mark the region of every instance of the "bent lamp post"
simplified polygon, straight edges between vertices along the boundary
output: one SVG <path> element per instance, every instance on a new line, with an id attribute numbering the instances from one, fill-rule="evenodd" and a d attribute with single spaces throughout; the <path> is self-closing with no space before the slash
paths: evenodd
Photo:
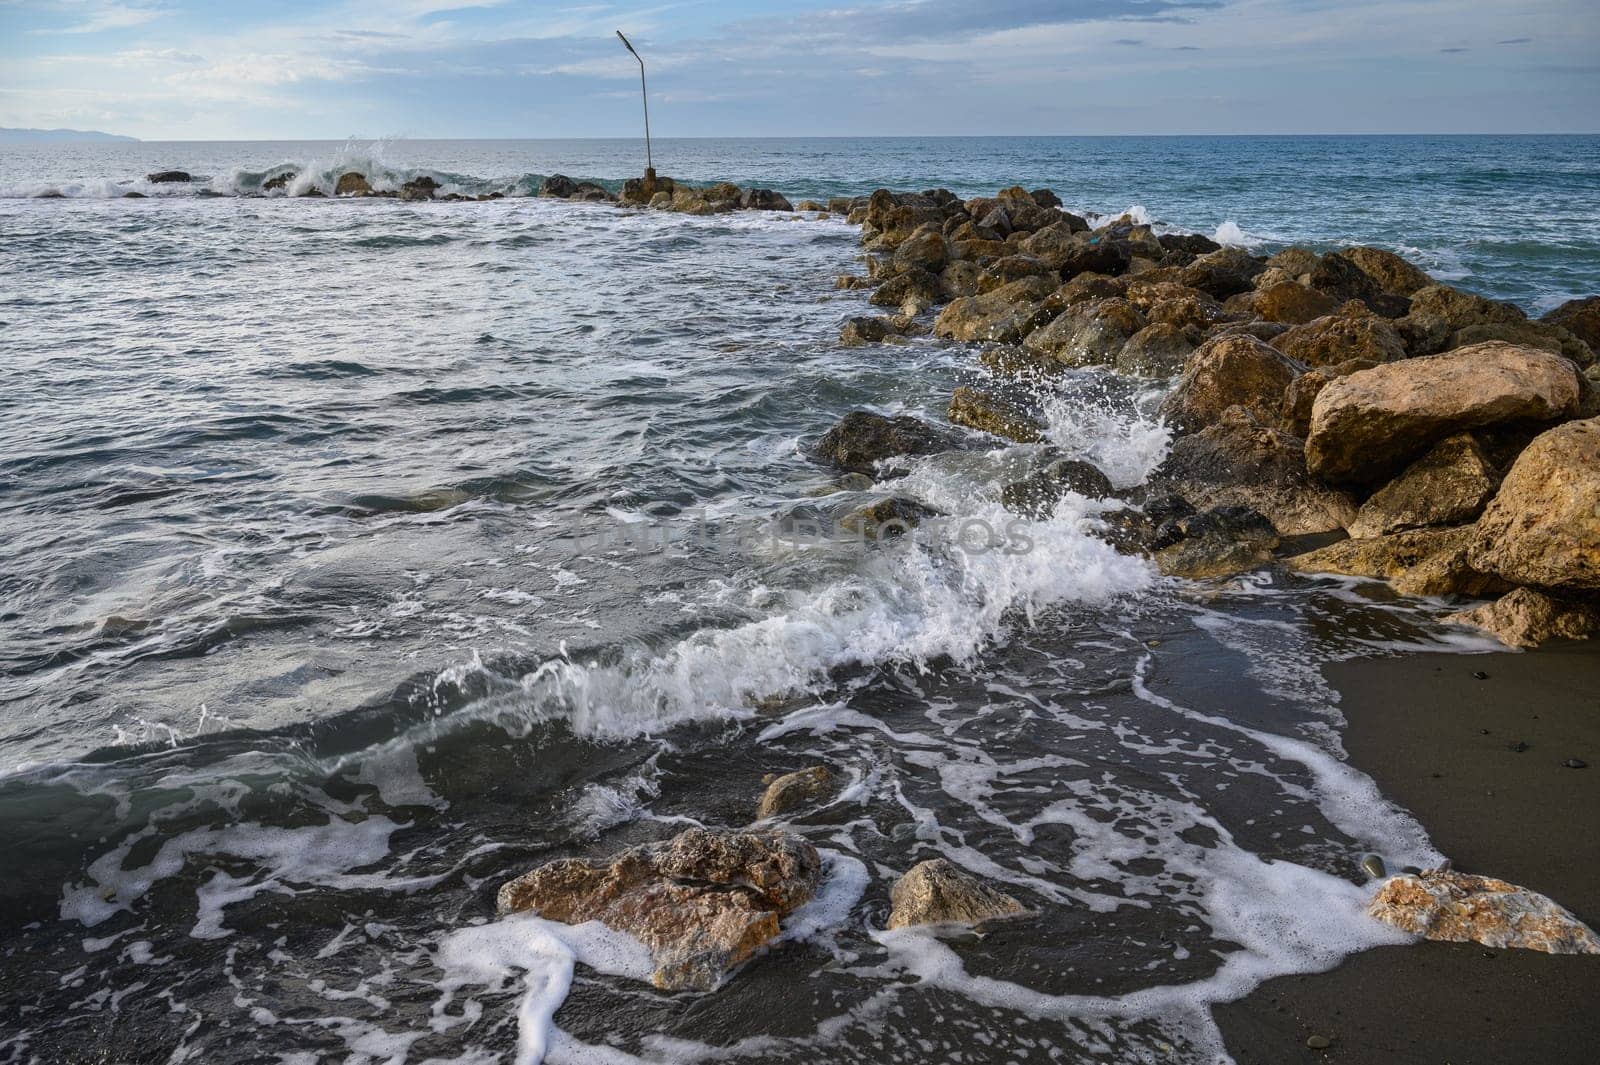
<path id="1" fill-rule="evenodd" d="M 653 166 L 653 159 L 651 151 L 647 92 L 645 78 L 645 65 L 643 60 L 621 30 L 616 30 L 617 36 L 628 50 L 639 63 L 641 80 L 641 94 L 643 102 L 647 159 L 647 168 L 645 174 L 646 196 L 655 192 L 656 176 Z"/>

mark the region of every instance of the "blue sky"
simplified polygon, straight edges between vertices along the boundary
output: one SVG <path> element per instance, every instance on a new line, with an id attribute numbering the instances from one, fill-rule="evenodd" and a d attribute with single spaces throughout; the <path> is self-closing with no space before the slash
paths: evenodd
<path id="1" fill-rule="evenodd" d="M 174 0 L 0 0 L 0 125 L 93 128 L 151 139 L 630 136 L 638 132 L 637 69 L 612 34 L 622 27 L 650 61 L 653 129 L 657 136 L 1600 131 L 1600 4 L 1595 0 L 983 0 L 808 0 L 778 5 L 723 0 L 564 4 L 484 0 L 245 0 L 241 3 L 192 3 Z"/>

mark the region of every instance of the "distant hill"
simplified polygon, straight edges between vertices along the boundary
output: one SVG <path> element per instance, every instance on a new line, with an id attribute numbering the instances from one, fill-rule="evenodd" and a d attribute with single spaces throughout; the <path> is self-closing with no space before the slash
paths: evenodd
<path id="1" fill-rule="evenodd" d="M 135 142 L 137 138 L 96 131 L 86 131 L 67 129 L 50 129 L 10 128 L 0 127 L 0 143 L 41 143 L 82 141 Z"/>

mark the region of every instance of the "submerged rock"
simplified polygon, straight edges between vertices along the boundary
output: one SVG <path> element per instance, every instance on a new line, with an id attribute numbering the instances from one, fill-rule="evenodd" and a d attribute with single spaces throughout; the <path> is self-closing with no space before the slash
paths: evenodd
<path id="1" fill-rule="evenodd" d="M 1016 899 L 990 886 L 977 877 L 942 857 L 918 863 L 899 878 L 891 889 L 891 912 L 886 926 L 891 929 L 930 924 L 975 924 L 990 919 L 1024 913 L 1026 909 Z"/>
<path id="2" fill-rule="evenodd" d="M 894 320 L 881 316 L 856 316 L 847 320 L 841 330 L 840 341 L 846 346 L 858 346 L 870 343 L 882 343 L 890 337 L 899 335 L 901 331 L 898 325 Z"/>
<path id="3" fill-rule="evenodd" d="M 1314 404 L 1307 444 L 1307 463 L 1314 474 L 1331 481 L 1374 482 L 1401 467 L 1442 438 L 1467 430 L 1516 421 L 1549 421 L 1574 414 L 1580 397 L 1576 371 L 1570 361 L 1538 349 L 1492 341 L 1438 355 L 1383 365 L 1333 380 L 1320 392 Z"/>
<path id="4" fill-rule="evenodd" d="M 1353 538 L 1373 537 L 1413 528 L 1462 524 L 1476 520 L 1499 487 L 1500 476 L 1482 446 L 1468 433 L 1445 438 L 1362 504 L 1348 531 Z"/>
<path id="5" fill-rule="evenodd" d="M 167 183 L 186 183 L 194 181 L 188 172 L 177 170 L 168 170 L 148 174 L 146 179 L 150 184 Z"/>
<path id="6" fill-rule="evenodd" d="M 819 765 L 768 779 L 766 788 L 760 801 L 757 813 L 757 819 L 771 818 L 829 797 L 837 790 L 837 782 L 827 768 Z"/>
<path id="7" fill-rule="evenodd" d="M 1529 949 L 1555 954 L 1600 954 L 1600 938 L 1569 912 L 1545 896 L 1494 878 L 1438 869 L 1414 875 L 1398 875 L 1387 880 L 1369 906 L 1368 914 L 1386 924 L 1433 940 L 1477 943 L 1497 949 Z"/>
<path id="8" fill-rule="evenodd" d="M 1517 458 L 1480 521 L 1471 552 L 1473 565 L 1518 584 L 1600 591 L 1600 418 L 1568 423 L 1539 435 Z"/>
<path id="9" fill-rule="evenodd" d="M 530 911 L 546 919 L 571 924 L 597 921 L 642 941 L 657 966 L 651 980 L 660 988 L 713 990 L 730 970 L 744 962 L 778 934 L 781 920 L 811 898 L 821 880 L 821 860 L 812 844 L 797 836 L 776 830 L 734 832 L 692 828 L 668 841 L 629 848 L 603 864 L 569 858 L 551 862 L 501 886 L 497 908 L 502 915 Z"/>
<path id="10" fill-rule="evenodd" d="M 286 190 L 289 184 L 297 178 L 298 174 L 293 171 L 289 171 L 264 180 L 261 186 L 263 192 L 271 191 Z"/>
<path id="11" fill-rule="evenodd" d="M 1058 502 L 1070 491 L 1091 499 L 1102 499 L 1113 495 L 1113 485 L 1103 472 L 1091 462 L 1074 459 L 1057 459 L 1024 479 L 1006 484 L 1001 491 L 1001 503 L 1011 511 L 1036 519 L 1043 519 L 1051 513 Z"/>
<path id="12" fill-rule="evenodd" d="M 1483 629 L 1508 646 L 1516 648 L 1533 648 L 1550 639 L 1586 639 L 1600 632 L 1600 609 L 1588 604 L 1563 601 L 1529 588 L 1517 588 L 1493 602 L 1447 616 L 1444 620 Z"/>
<path id="13" fill-rule="evenodd" d="M 914 528 L 927 518 L 937 516 L 940 512 L 908 497 L 892 496 L 856 509 L 844 515 L 839 522 L 840 527 L 865 539 L 875 540 L 888 539 L 902 535 Z"/>
<path id="14" fill-rule="evenodd" d="M 815 448 L 818 457 L 845 471 L 871 475 L 880 460 L 894 457 L 924 455 L 947 449 L 950 442 L 931 425 L 908 415 L 889 417 L 865 411 L 855 411 L 848 414 L 819 440 Z"/>

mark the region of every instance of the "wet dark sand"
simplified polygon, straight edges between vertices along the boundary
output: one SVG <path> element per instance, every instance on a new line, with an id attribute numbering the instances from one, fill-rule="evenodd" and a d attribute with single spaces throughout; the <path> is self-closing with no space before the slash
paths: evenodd
<path id="1" fill-rule="evenodd" d="M 1600 926 L 1600 642 L 1548 648 L 1525 654 L 1422 656 L 1341 664 L 1326 670 L 1329 681 L 1342 693 L 1350 761 L 1374 777 L 1384 793 L 1419 816 L 1437 847 L 1461 869 L 1495 875 L 1548 894 L 1593 926 Z M 1600 957 L 1554 957 L 1527 951 L 1492 951 L 1473 944 L 1423 943 L 1357 954 L 1329 973 L 1272 980 L 1246 998 L 1215 1010 L 1230 1050 L 1243 1065 L 1291 1062 L 1586 1065 L 1600 1059 Z M 1307 1049 L 1306 1038 L 1315 1034 L 1333 1039 L 1326 1051 Z M 1581 770 L 1562 766 L 1574 757 L 1590 764 Z"/>

